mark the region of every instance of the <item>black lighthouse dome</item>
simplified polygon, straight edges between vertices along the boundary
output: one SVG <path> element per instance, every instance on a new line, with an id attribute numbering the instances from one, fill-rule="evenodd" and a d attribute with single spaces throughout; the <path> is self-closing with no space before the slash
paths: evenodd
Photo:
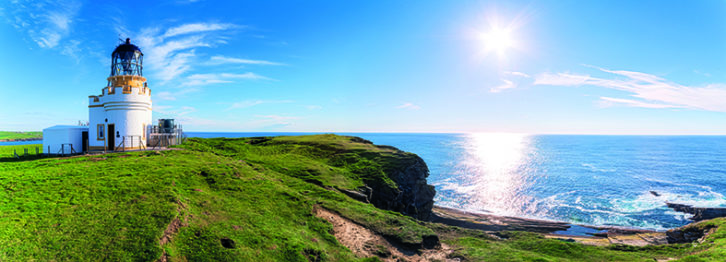
<path id="1" fill-rule="evenodd" d="M 142 72 L 143 54 L 138 46 L 131 44 L 129 38 L 127 38 L 126 42 L 116 47 L 112 54 L 111 76 L 124 75 L 131 75 L 142 76 Z"/>

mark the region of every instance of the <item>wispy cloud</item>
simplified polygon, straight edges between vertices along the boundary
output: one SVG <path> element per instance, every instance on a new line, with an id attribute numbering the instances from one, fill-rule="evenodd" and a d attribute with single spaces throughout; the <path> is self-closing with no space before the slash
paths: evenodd
<path id="1" fill-rule="evenodd" d="M 503 79 L 502 80 L 504 83 L 500 85 L 493 87 L 490 90 L 490 92 L 495 93 L 497 93 L 507 89 L 511 89 L 516 87 L 516 85 L 511 80 Z"/>
<path id="2" fill-rule="evenodd" d="M 247 108 L 263 104 L 274 104 L 291 103 L 295 101 L 289 100 L 245 100 L 247 101 L 242 101 L 234 103 L 228 108 L 224 111 L 226 111 L 234 109 L 238 109 Z"/>
<path id="3" fill-rule="evenodd" d="M 286 65 L 282 63 L 268 61 L 264 60 L 255 60 L 239 58 L 235 58 L 222 56 L 213 56 L 210 60 L 209 64 L 239 64 L 262 65 Z"/>
<path id="4" fill-rule="evenodd" d="M 500 76 L 501 84 L 490 88 L 489 91 L 492 93 L 498 93 L 508 89 L 516 88 L 523 78 L 530 78 L 530 75 L 522 72 L 510 71 L 503 71 L 505 72 L 500 72 Z"/>
<path id="5" fill-rule="evenodd" d="M 27 34 L 39 47 L 48 49 L 57 47 L 65 38 L 69 36 L 76 18 L 82 6 L 81 2 L 73 0 L 64 2 L 50 1 L 12 1 L 11 10 L 7 11 L 7 15 L 3 14 L 16 29 Z"/>
<path id="6" fill-rule="evenodd" d="M 421 109 L 421 107 L 412 103 L 408 102 L 405 103 L 395 107 L 398 109 L 417 110 Z"/>
<path id="7" fill-rule="evenodd" d="M 514 76 L 528 78 L 530 78 L 530 75 L 527 74 L 522 72 L 511 71 L 507 71 L 503 74 Z"/>
<path id="8" fill-rule="evenodd" d="M 603 72 L 608 73 L 613 76 L 609 78 L 594 77 L 584 74 L 562 73 L 545 73 L 536 75 L 534 85 L 571 86 L 595 86 L 629 92 L 631 96 L 640 100 L 605 97 L 601 98 L 601 102 L 612 104 L 620 104 L 628 106 L 650 108 L 684 108 L 704 110 L 709 111 L 726 112 L 726 88 L 725 84 L 711 84 L 703 86 L 688 86 L 675 83 L 654 75 L 640 72 L 620 70 L 610 70 L 602 68 L 596 68 Z"/>
<path id="9" fill-rule="evenodd" d="M 670 108 L 678 108 L 678 106 L 669 105 L 665 104 L 660 104 L 650 103 L 634 100 L 617 98 L 607 97 L 600 97 L 600 106 L 607 107 L 617 105 L 621 105 L 631 107 L 651 108 L 655 109 Z"/>
<path id="10" fill-rule="evenodd" d="M 163 115 L 177 117 L 187 116 L 187 115 L 198 111 L 195 107 L 188 106 L 176 107 L 164 105 L 156 105 L 152 107 L 152 111 Z"/>
<path id="11" fill-rule="evenodd" d="M 138 44 L 144 51 L 146 63 L 157 78 L 165 82 L 176 78 L 192 69 L 191 63 L 195 61 L 196 55 L 196 48 L 205 47 L 214 47 L 222 37 L 221 33 L 241 26 L 223 23 L 190 23 L 170 28 L 163 31 L 158 28 L 147 28 L 143 29 L 137 38 Z M 116 27 L 118 32 L 123 32 L 127 30 L 120 25 Z"/>
<path id="12" fill-rule="evenodd" d="M 263 80 L 272 80 L 272 79 L 262 76 L 256 74 L 251 72 L 248 72 L 239 74 L 233 73 L 218 73 L 198 74 L 194 74 L 187 77 L 187 81 L 182 86 L 200 86 L 213 84 L 228 83 L 233 83 L 235 79 Z"/>
<path id="13" fill-rule="evenodd" d="M 167 91 L 162 91 L 164 92 L 158 92 L 154 97 L 155 99 L 164 100 L 176 100 L 176 96 L 172 93 Z"/>
<path id="14" fill-rule="evenodd" d="M 190 24 L 186 24 L 168 29 L 161 37 L 166 38 L 181 35 L 196 33 L 224 30 L 238 26 L 232 24 L 210 23 L 192 23 Z"/>

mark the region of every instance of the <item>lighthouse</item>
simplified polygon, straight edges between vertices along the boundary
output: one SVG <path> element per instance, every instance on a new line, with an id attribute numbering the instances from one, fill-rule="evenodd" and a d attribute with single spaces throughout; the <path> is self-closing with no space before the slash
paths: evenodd
<path id="1" fill-rule="evenodd" d="M 107 85 L 101 89 L 101 95 L 89 95 L 89 102 L 88 151 L 96 151 L 132 150 L 146 147 L 148 126 L 152 123 L 152 107 L 151 92 L 143 75 L 143 52 L 127 38 L 125 42 L 117 46 L 111 55 L 110 75 L 107 79 Z"/>

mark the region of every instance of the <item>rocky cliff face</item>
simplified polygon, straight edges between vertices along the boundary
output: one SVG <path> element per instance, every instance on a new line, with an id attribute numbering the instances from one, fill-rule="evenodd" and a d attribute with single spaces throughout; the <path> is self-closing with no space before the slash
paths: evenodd
<path id="1" fill-rule="evenodd" d="M 434 203 L 435 190 L 434 186 L 427 184 L 427 179 L 429 172 L 427 165 L 419 156 L 386 146 L 376 146 L 379 148 L 394 151 L 376 154 L 367 154 L 363 156 L 380 166 L 385 175 L 390 181 L 374 177 L 364 178 L 366 186 L 359 188 L 357 192 L 346 191 L 348 195 L 356 199 L 368 201 L 378 208 L 396 211 L 416 218 L 422 220 L 428 220 L 431 216 Z"/>
<path id="2" fill-rule="evenodd" d="M 348 170 L 353 174 L 345 175 L 362 182 L 366 185 L 353 190 L 349 188 L 338 188 L 338 190 L 357 200 L 370 203 L 379 208 L 399 212 L 421 220 L 427 220 L 431 217 L 435 193 L 434 186 L 427 184 L 428 168 L 424 160 L 415 154 L 402 151 L 390 146 L 375 145 L 370 141 L 357 137 L 352 137 L 328 135 L 310 136 L 304 141 L 290 141 L 283 138 L 260 140 L 254 140 L 254 144 L 267 145 L 281 144 L 281 143 L 313 146 L 318 152 L 314 153 L 325 157 L 327 164 Z M 299 177 L 305 177 L 306 181 L 314 181 L 319 177 L 313 169 L 306 175 L 295 174 Z"/>
<path id="3" fill-rule="evenodd" d="M 384 171 L 388 177 L 396 183 L 397 188 L 380 185 L 382 183 L 370 183 L 369 187 L 373 188 L 370 199 L 371 203 L 377 207 L 400 212 L 422 220 L 426 220 L 430 218 L 434 202 L 435 191 L 434 186 L 427 184 L 427 179 L 429 172 L 427 165 L 421 158 L 413 154 L 397 154 L 389 159 L 381 159 L 391 164 L 384 166 Z"/>

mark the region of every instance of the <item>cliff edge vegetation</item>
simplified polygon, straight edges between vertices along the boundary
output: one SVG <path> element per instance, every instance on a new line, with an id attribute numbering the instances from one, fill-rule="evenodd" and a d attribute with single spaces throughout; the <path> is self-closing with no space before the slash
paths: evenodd
<path id="1" fill-rule="evenodd" d="M 723 258 L 726 248 L 724 219 L 716 219 L 695 224 L 689 232 L 709 232 L 692 243 L 637 247 L 618 245 L 594 246 L 547 238 L 541 234 L 515 231 L 489 232 L 425 222 L 432 214 L 434 188 L 426 183 L 428 168 L 418 156 L 386 146 L 378 146 L 360 138 L 332 135 L 309 136 L 264 138 L 208 139 L 191 138 L 183 145 L 172 150 L 131 152 L 61 158 L 17 159 L 0 156 L 0 261 L 90 261 L 459 261 L 649 261 L 681 258 L 685 261 L 707 261 Z"/>

